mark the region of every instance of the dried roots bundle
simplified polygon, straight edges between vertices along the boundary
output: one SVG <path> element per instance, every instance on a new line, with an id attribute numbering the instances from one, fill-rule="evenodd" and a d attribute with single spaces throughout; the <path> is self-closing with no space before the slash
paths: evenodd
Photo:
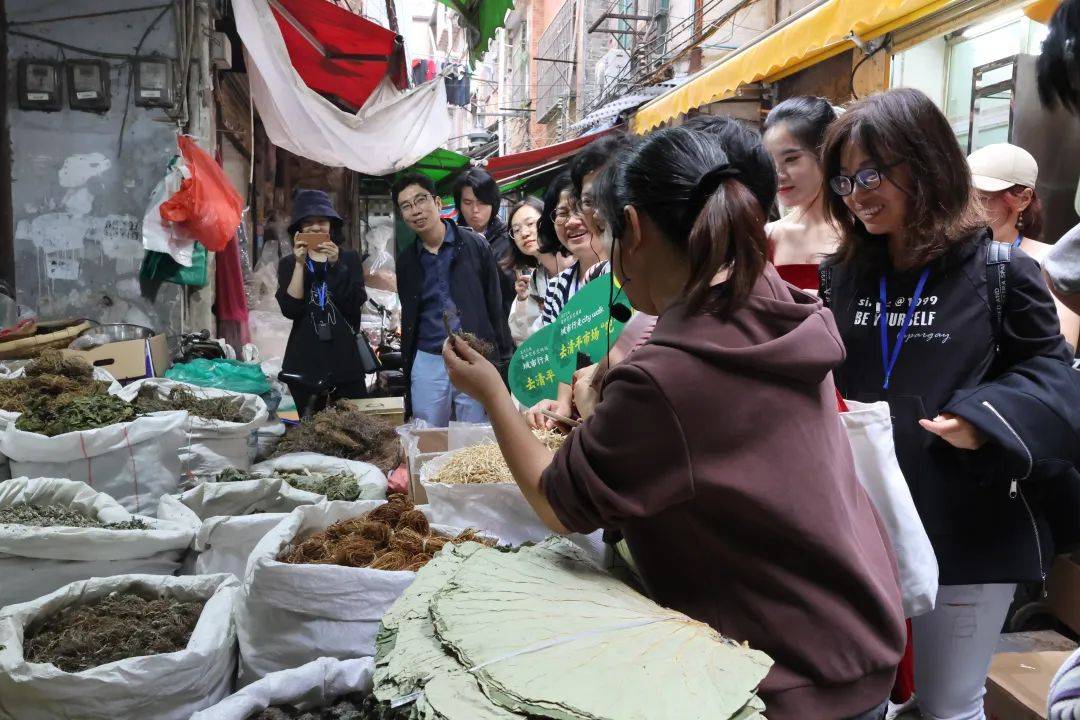
<path id="1" fill-rule="evenodd" d="M 278 558 L 280 562 L 299 564 L 332 564 L 381 570 L 419 570 L 447 543 L 462 543 L 470 540 L 492 546 L 493 542 L 480 536 L 475 530 L 466 530 L 454 538 L 431 529 L 426 517 L 402 494 L 394 494 L 389 497 L 388 502 L 361 516 L 340 521 L 298 543 L 287 548 Z"/>
<path id="2" fill-rule="evenodd" d="M 204 606 L 202 601 L 182 601 L 172 598 L 147 599 L 133 593 L 115 592 L 90 604 L 69 606 L 50 616 L 26 633 L 24 656 L 28 662 L 53 664 L 65 672 L 78 672 L 122 659 L 173 652 L 186 647 Z"/>
<path id="3" fill-rule="evenodd" d="M 89 430 L 134 420 L 136 415 L 135 407 L 116 396 L 104 394 L 89 395 L 66 393 L 54 399 L 38 399 L 32 402 L 31 407 L 17 419 L 16 428 L 28 432 L 37 433 L 51 437 L 65 433 Z"/>
<path id="4" fill-rule="evenodd" d="M 0 409 L 12 412 L 25 413 L 36 407 L 46 404 L 62 395 L 105 395 L 108 384 L 93 379 L 93 367 L 82 358 L 63 356 L 59 350 L 49 349 L 26 365 L 24 373 L 21 377 L 9 380 L 0 380 Z"/>
<path id="5" fill-rule="evenodd" d="M 135 409 L 141 414 L 162 411 L 186 410 L 193 416 L 205 419 L 237 423 L 247 423 L 254 419 L 254 412 L 249 408 L 243 408 L 243 398 L 222 396 L 218 397 L 200 397 L 186 387 L 175 387 L 170 390 L 150 385 L 144 385 L 139 391 L 134 401 Z"/>
<path id="6" fill-rule="evenodd" d="M 67 527 L 100 528 L 114 530 L 144 530 L 148 527 L 142 520 L 136 519 L 115 523 L 103 523 L 97 519 L 60 505 L 13 505 L 0 508 L 0 525 L 7 524 L 40 527 Z"/>
<path id="7" fill-rule="evenodd" d="M 274 457 L 290 453 L 311 452 L 370 463 L 384 470 L 394 467 L 398 464 L 399 446 L 398 438 L 392 426 L 384 420 L 362 412 L 356 405 L 339 399 L 327 408 L 289 430 L 277 447 Z"/>
<path id="8" fill-rule="evenodd" d="M 291 705 L 273 706 L 252 717 L 247 720 L 406 720 L 412 707 L 408 705 L 393 710 L 388 702 L 381 703 L 372 696 L 361 693 L 352 693 L 336 700 L 331 704 L 321 708 L 301 710 Z"/>
<path id="9" fill-rule="evenodd" d="M 467 447 L 454 451 L 443 467 L 431 478 L 431 482 L 446 484 L 475 484 L 508 483 L 515 482 L 498 444 L 492 443 L 484 443 L 479 445 Z M 552 451 L 559 450 L 566 438 L 562 434 L 549 430 L 535 430 L 534 435 Z"/>

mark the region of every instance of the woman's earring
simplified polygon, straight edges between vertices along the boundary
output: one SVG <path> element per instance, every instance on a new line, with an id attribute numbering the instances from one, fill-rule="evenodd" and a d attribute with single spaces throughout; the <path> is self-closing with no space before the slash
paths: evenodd
<path id="1" fill-rule="evenodd" d="M 1016 229 L 1023 229 L 1024 225 L 1024 211 L 1022 211 L 1018 214 L 1018 218 L 1016 222 Z"/>

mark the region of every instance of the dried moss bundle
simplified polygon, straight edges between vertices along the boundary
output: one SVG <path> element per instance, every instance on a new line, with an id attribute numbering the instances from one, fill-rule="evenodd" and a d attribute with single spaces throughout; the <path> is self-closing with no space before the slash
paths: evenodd
<path id="1" fill-rule="evenodd" d="M 160 388 L 149 384 L 141 387 L 134 401 L 135 408 L 141 414 L 162 411 L 186 410 L 193 416 L 211 420 L 240 423 L 247 423 L 254 419 L 254 411 L 243 408 L 243 399 L 238 397 L 200 397 L 186 387 L 173 387 L 169 393 L 166 388 Z"/>
<path id="2" fill-rule="evenodd" d="M 250 716 L 249 720 L 404 720 L 409 717 L 410 706 L 406 705 L 398 709 L 391 709 L 389 703 L 381 703 L 372 696 L 362 693 L 353 693 L 342 697 L 325 707 L 302 711 L 291 705 L 273 706 L 256 715 Z"/>
<path id="3" fill-rule="evenodd" d="M 16 428 L 28 432 L 38 433 L 50 437 L 70 432 L 89 430 L 133 420 L 136 416 L 135 407 L 114 395 L 85 395 L 68 393 L 54 399 L 43 399 L 35 400 L 27 411 L 22 414 L 16 422 Z"/>
<path id="4" fill-rule="evenodd" d="M 38 358 L 26 365 L 23 376 L 10 380 L 0 380 L 0 409 L 12 412 L 25 413 L 62 395 L 104 395 L 109 384 L 93 379 L 93 367 L 81 358 L 63 356 L 58 349 L 45 350 Z"/>
<path id="5" fill-rule="evenodd" d="M 202 601 L 183 601 L 172 598 L 146 599 L 133 593 L 115 592 L 90 604 L 65 607 L 26 633 L 24 655 L 28 662 L 53 664 L 65 672 L 77 672 L 122 659 L 173 652 L 186 647 L 204 606 Z"/>
<path id="6" fill-rule="evenodd" d="M 215 482 L 233 482 L 259 479 L 264 480 L 280 479 L 294 488 L 305 491 L 326 496 L 328 500 L 354 501 L 360 497 L 361 489 L 357 477 L 348 472 L 332 474 L 311 472 L 305 469 L 279 469 L 270 476 L 254 474 L 234 468 L 229 468 L 216 475 Z"/>
<path id="7" fill-rule="evenodd" d="M 393 428 L 386 420 L 364 413 L 353 403 L 339 399 L 327 408 L 288 431 L 277 447 L 274 457 L 296 452 L 311 452 L 370 463 L 384 470 L 396 467 L 399 461 L 400 442 Z"/>
<path id="8" fill-rule="evenodd" d="M 381 570 L 420 570 L 447 543 L 474 541 L 493 546 L 494 542 L 479 536 L 475 530 L 466 530 L 454 538 L 432 530 L 425 516 L 401 493 L 389 496 L 388 502 L 361 516 L 340 521 L 296 544 L 288 546 L 278 557 L 281 562 L 299 564 L 332 564 Z"/>
<path id="9" fill-rule="evenodd" d="M 103 523 L 92 517 L 60 505 L 29 505 L 21 504 L 0 508 L 0 524 L 7 524 L 40 527 L 67 527 L 100 528 L 114 530 L 144 530 L 148 527 L 142 520 L 136 519 L 115 523 Z"/>

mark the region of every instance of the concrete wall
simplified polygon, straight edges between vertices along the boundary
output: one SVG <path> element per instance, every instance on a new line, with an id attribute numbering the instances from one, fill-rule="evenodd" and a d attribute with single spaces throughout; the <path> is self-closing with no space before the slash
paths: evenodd
<path id="1" fill-rule="evenodd" d="M 105 322 L 129 322 L 175 331 L 180 327 L 181 289 L 173 284 L 163 286 L 155 303 L 141 297 L 138 276 L 142 256 L 141 221 L 153 190 L 175 149 L 176 127 L 161 110 L 134 107 L 127 98 L 131 66 L 122 60 L 110 60 L 111 110 L 102 114 L 67 109 L 50 113 L 18 110 L 15 89 L 18 58 L 60 59 L 60 49 L 31 39 L 8 35 L 8 105 L 13 162 L 11 184 L 13 212 L 16 292 L 21 303 L 37 308 L 42 318 L 87 317 Z M 103 52 L 132 53 L 158 9 L 89 19 L 18 26 L 14 29 Z M 6 0 L 9 23 L 148 5 L 144 0 Z M 170 10 L 147 37 L 140 53 L 176 56 L 174 16 Z M 122 152 L 118 154 L 121 118 L 128 104 Z M 87 56 L 66 49 L 67 59 L 81 59 Z"/>

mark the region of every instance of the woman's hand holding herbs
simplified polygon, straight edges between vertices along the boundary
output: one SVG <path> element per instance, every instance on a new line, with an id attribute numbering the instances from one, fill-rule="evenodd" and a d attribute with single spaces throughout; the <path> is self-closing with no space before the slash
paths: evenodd
<path id="1" fill-rule="evenodd" d="M 506 392 L 505 386 L 497 368 L 456 334 L 450 334 L 443 348 L 443 355 L 449 378 L 457 389 L 472 397 L 486 407 L 502 393 Z"/>

